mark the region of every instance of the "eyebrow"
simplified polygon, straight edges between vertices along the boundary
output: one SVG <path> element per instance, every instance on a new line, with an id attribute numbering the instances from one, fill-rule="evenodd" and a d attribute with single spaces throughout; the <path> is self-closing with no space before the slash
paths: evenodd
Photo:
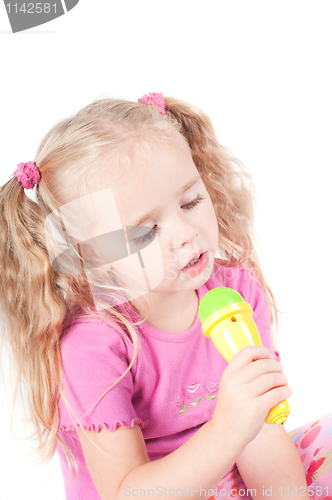
<path id="1" fill-rule="evenodd" d="M 201 182 L 201 178 L 200 176 L 196 176 L 196 177 L 190 180 L 187 184 L 183 186 L 177 191 L 176 196 L 179 196 L 183 194 L 193 186 L 199 182 L 200 180 Z M 159 208 L 156 208 L 150 211 L 142 217 L 137 220 L 132 226 L 138 226 L 144 222 L 150 219 L 155 217 L 157 215 Z"/>

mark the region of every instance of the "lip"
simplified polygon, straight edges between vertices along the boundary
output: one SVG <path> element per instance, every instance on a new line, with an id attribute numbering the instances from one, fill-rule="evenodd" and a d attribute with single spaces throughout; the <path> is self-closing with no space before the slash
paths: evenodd
<path id="1" fill-rule="evenodd" d="M 201 272 L 208 266 L 209 260 L 209 256 L 207 251 L 203 252 L 200 258 L 194 265 L 187 268 L 183 268 L 181 272 L 189 276 L 194 277 L 200 275 Z"/>
<path id="2" fill-rule="evenodd" d="M 197 252 L 191 256 L 191 258 L 189 259 L 183 268 L 187 266 L 186 265 L 188 265 L 191 260 L 196 259 L 203 253 L 205 252 L 204 250 L 200 250 L 197 254 Z"/>

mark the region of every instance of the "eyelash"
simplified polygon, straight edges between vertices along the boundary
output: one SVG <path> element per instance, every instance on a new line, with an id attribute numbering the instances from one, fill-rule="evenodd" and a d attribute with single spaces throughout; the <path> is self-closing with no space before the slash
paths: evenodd
<path id="1" fill-rule="evenodd" d="M 135 243 L 140 244 L 138 243 L 143 243 L 153 238 L 151 237 L 156 234 L 156 230 L 152 227 L 151 231 L 140 237 L 134 238 Z M 200 202 L 205 198 L 200 195 L 198 195 L 194 200 L 187 204 L 182 207 L 184 207 L 188 210 L 192 209 L 200 203 Z"/>

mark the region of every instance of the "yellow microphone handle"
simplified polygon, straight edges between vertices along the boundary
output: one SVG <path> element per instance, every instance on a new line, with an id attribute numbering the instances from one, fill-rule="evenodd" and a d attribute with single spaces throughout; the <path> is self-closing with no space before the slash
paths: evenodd
<path id="1" fill-rule="evenodd" d="M 251 316 L 252 312 L 252 308 L 248 303 L 242 302 L 225 307 L 215 315 L 211 315 L 208 319 L 202 326 L 204 334 L 212 339 L 216 347 L 227 362 L 240 350 L 245 347 L 251 345 L 262 345 L 261 339 L 256 325 Z M 270 410 L 265 420 L 266 423 L 281 424 L 285 422 L 291 410 L 289 403 L 285 400 L 280 402 L 272 408 Z"/>
<path id="2" fill-rule="evenodd" d="M 291 408 L 287 400 L 283 400 L 273 407 L 270 410 L 266 418 L 265 417 L 265 422 L 269 424 L 281 424 L 287 420 L 287 418 L 291 411 Z"/>

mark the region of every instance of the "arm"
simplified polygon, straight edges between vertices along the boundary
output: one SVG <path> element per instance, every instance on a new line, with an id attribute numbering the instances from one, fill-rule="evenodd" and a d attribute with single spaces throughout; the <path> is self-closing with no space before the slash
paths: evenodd
<path id="1" fill-rule="evenodd" d="M 104 428 L 97 433 L 90 431 L 78 433 L 87 466 L 93 481 L 102 500 L 122 500 L 130 496 L 150 496 L 157 496 L 162 492 L 168 496 L 173 496 L 171 490 L 178 491 L 178 496 L 190 496 L 193 500 L 205 498 L 209 489 L 213 489 L 234 463 L 244 449 L 244 445 L 236 442 L 229 430 L 215 429 L 210 421 L 205 424 L 185 443 L 176 450 L 160 460 L 150 462 L 146 451 L 144 439 L 140 429 L 136 424 L 133 428 L 118 427 L 115 431 L 109 431 Z M 203 496 L 203 489 L 207 491 Z"/>
<path id="2" fill-rule="evenodd" d="M 253 441 L 248 444 L 236 462 L 239 471 L 242 478 L 248 489 L 256 489 L 256 494 L 252 495 L 255 500 L 266 500 L 267 494 L 274 500 L 283 498 L 287 495 L 301 496 L 304 500 L 309 499 L 305 475 L 301 460 L 294 444 L 282 425 L 270 424 L 265 423 L 262 429 Z M 272 488 L 272 495 L 266 490 Z"/>
<path id="3" fill-rule="evenodd" d="M 257 437 L 263 426 L 263 420 L 269 408 L 292 394 L 286 385 L 286 378 L 281 372 L 280 364 L 272 359 L 271 353 L 264 346 L 248 346 L 237 353 L 232 359 L 223 373 L 218 392 L 218 396 L 212 419 L 206 423 L 189 439 L 181 446 L 162 459 L 150 462 L 147 453 L 143 436 L 140 429 L 137 425 L 132 428 L 119 427 L 113 431 L 103 429 L 97 433 L 91 431 L 78 433 L 88 470 L 102 500 L 122 500 L 129 496 L 144 496 L 159 494 L 166 488 L 165 496 L 173 496 L 170 490 L 198 499 L 208 495 L 208 490 L 213 489 L 245 450 L 247 444 Z"/>

